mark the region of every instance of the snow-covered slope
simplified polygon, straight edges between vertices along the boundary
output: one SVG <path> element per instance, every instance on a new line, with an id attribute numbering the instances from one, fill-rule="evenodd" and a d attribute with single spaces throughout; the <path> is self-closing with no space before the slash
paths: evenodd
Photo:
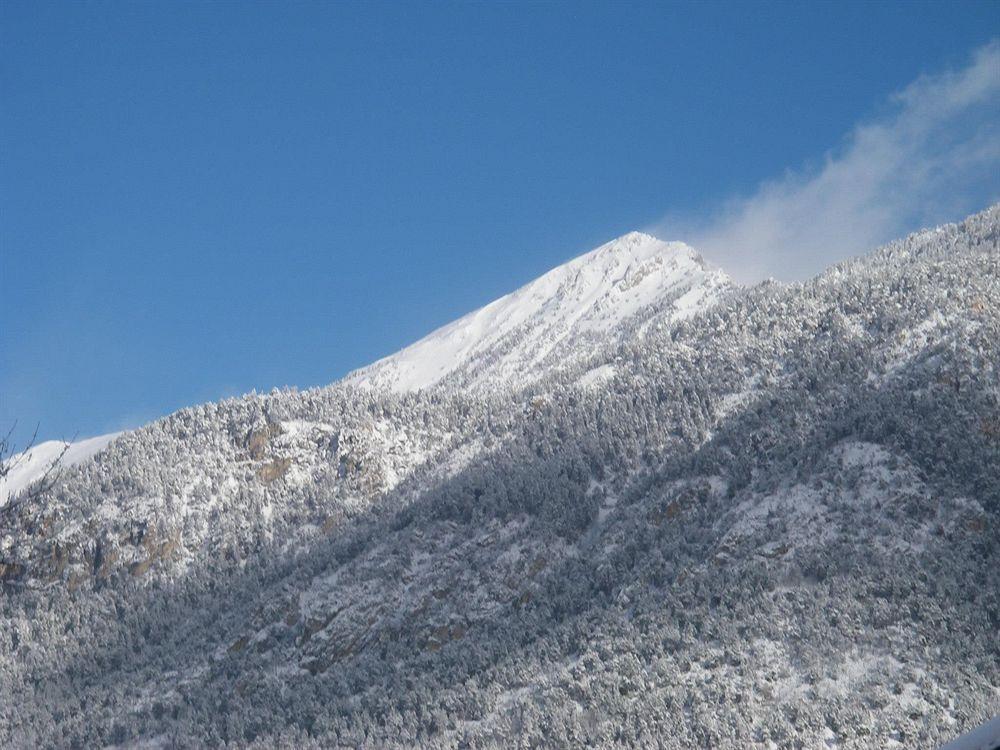
<path id="1" fill-rule="evenodd" d="M 74 442 L 58 441 L 46 441 L 10 458 L 10 470 L 7 476 L 0 480 L 0 506 L 5 505 L 8 501 L 30 485 L 42 478 L 54 463 L 58 461 L 58 468 L 67 468 L 83 462 L 98 453 L 121 433 L 115 432 Z"/>
<path id="2" fill-rule="evenodd" d="M 1000 716 L 997 716 L 967 734 L 962 736 L 942 747 L 941 750 L 996 750 L 1000 745 Z"/>
<path id="3" fill-rule="evenodd" d="M 669 317 L 683 317 L 711 305 L 732 282 L 722 271 L 710 268 L 694 250 L 681 242 L 665 242 L 647 234 L 632 232 L 553 269 L 536 280 L 434 332 L 410 346 L 348 376 L 346 381 L 358 385 L 388 388 L 398 392 L 423 389 L 450 378 L 454 385 L 472 390 L 499 383 L 523 384 L 585 353 L 584 341 L 599 337 L 603 345 L 634 330 L 628 323 L 642 319 L 644 313 L 668 309 Z"/>
<path id="4" fill-rule="evenodd" d="M 39 494 L 0 509 L 0 747 L 535 747 L 807 748 L 937 747 L 1000 713 L 1000 608 L 1000 255 L 1000 205 L 957 224 L 913 235 L 801 284 L 724 288 L 670 283 L 664 265 L 638 276 L 637 248 L 557 271 L 554 282 L 500 301 L 519 323 L 488 307 L 437 336 L 447 342 L 464 326 L 474 343 L 425 349 L 456 358 L 436 387 L 403 393 L 384 362 L 387 389 L 333 386 L 258 394 L 190 408 L 123 435 Z M 521 341 L 547 344 L 539 329 L 564 338 L 537 360 Z M 506 386 L 485 391 L 491 368 L 503 372 Z M 538 381 L 523 393 L 518 362 Z M 427 362 L 403 351 L 391 365 Z M 692 255 L 657 255 L 682 267 Z M 647 293 L 630 297 L 625 278 Z"/>

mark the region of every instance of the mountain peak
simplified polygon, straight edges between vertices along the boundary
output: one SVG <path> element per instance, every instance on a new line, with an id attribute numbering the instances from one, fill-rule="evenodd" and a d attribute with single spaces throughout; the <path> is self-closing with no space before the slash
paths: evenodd
<path id="1" fill-rule="evenodd" d="M 646 232 L 636 231 L 630 231 L 600 246 L 594 250 L 579 257 L 586 257 L 599 251 L 615 253 L 633 253 L 637 251 L 642 251 L 647 248 L 673 252 L 684 250 L 694 253 L 695 251 L 683 242 L 677 241 L 666 241 Z"/>
<path id="2" fill-rule="evenodd" d="M 691 246 L 681 241 L 666 241 L 648 233 L 637 231 L 631 231 L 592 250 L 563 265 L 600 263 L 613 258 L 620 258 L 632 261 L 642 261 L 657 257 L 667 260 L 674 259 L 684 262 L 692 262 L 703 267 L 708 267 L 702 256 Z"/>
<path id="3" fill-rule="evenodd" d="M 521 288 L 436 331 L 412 345 L 361 370 L 352 373 L 345 379 L 350 383 L 399 391 L 420 390 L 450 377 L 460 387 L 474 389 L 503 382 L 525 383 L 542 376 L 549 368 L 558 368 L 595 348 L 576 346 L 582 338 L 599 337 L 598 343 L 613 343 L 617 332 L 652 310 L 664 310 L 668 316 L 687 316 L 713 303 L 730 281 L 724 273 L 709 268 L 698 253 L 682 242 L 668 242 L 635 230 L 606 243 L 555 268 Z"/>
<path id="4" fill-rule="evenodd" d="M 634 243 L 661 242 L 663 241 L 653 235 L 643 232 L 634 230 L 624 234 L 608 243 L 616 245 Z"/>

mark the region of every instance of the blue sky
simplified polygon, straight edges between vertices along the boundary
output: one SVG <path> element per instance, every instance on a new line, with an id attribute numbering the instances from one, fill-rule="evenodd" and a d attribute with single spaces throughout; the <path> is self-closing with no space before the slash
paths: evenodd
<path id="1" fill-rule="evenodd" d="M 995 2 L 901 3 L 459 3 L 8 3 L 0 5 L 0 425 L 40 426 L 41 438 L 84 436 L 139 424 L 183 406 L 271 386 L 326 384 L 539 275 L 568 258 L 635 227 L 701 240 L 724 265 L 802 241 L 802 233 L 774 235 L 774 226 L 810 226 L 821 203 L 828 223 L 865 225 L 842 243 L 846 250 L 927 218 L 953 219 L 998 197 L 994 172 L 948 170 L 974 147 L 994 158 L 996 49 L 982 51 L 1000 31 L 1000 10 Z M 894 191 L 935 211 L 897 208 L 866 223 L 823 191 L 855 194 L 851 164 L 870 163 L 871 126 L 895 137 L 902 152 L 884 154 L 885 178 L 863 196 L 868 207 Z M 924 127 L 973 67 L 987 98 Z M 899 160 L 941 158 L 952 179 L 913 187 Z M 952 131 L 961 114 L 963 150 L 937 155 L 938 133 Z M 840 251 L 817 246 L 802 272 Z M 924 129 L 919 152 L 909 153 L 915 121 Z"/>

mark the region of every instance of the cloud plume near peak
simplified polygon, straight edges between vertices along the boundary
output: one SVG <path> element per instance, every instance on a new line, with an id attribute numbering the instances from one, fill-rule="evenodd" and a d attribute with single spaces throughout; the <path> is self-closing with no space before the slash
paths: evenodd
<path id="1" fill-rule="evenodd" d="M 919 78 L 891 97 L 886 115 L 854 127 L 841 148 L 827 155 L 819 169 L 787 175 L 763 184 L 750 196 L 732 200 L 705 219 L 693 221 L 668 216 L 652 230 L 662 236 L 682 238 L 744 283 L 772 276 L 781 280 L 799 280 L 816 273 L 832 263 L 866 251 L 914 229 L 953 220 L 998 200 L 1000 191 L 1000 43 L 996 40 L 976 50 L 969 64 L 961 69 Z"/>

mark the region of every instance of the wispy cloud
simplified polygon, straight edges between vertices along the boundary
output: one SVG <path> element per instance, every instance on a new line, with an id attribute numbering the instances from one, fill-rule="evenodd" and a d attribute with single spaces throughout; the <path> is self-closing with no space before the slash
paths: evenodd
<path id="1" fill-rule="evenodd" d="M 752 196 L 732 200 L 704 220 L 693 222 L 682 217 L 668 217 L 653 231 L 683 238 L 743 282 L 771 276 L 784 280 L 802 279 L 841 259 L 865 251 L 917 227 L 950 220 L 1000 199 L 1000 43 L 995 41 L 977 50 L 965 68 L 921 77 L 890 98 L 887 115 L 856 126 L 839 149 L 827 155 L 819 169 L 791 174 L 761 185 Z"/>

